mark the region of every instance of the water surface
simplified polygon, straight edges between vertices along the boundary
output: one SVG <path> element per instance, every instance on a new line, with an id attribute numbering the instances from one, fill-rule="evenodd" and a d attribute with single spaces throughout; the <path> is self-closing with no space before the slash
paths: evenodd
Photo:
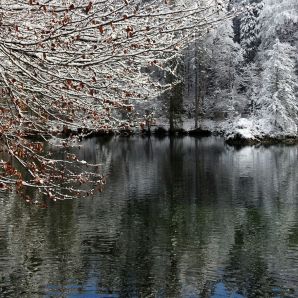
<path id="1" fill-rule="evenodd" d="M 27 205 L 13 193 L 0 196 L 0 297 L 214 297 L 298 297 L 298 146 L 246 147 L 238 149 L 225 145 L 220 138 L 196 139 L 192 138 L 160 139 L 135 138 L 92 139 L 86 142 L 84 148 L 80 149 L 80 156 L 86 160 L 103 163 L 103 171 L 108 175 L 107 184 L 104 191 L 91 198 L 53 203 L 46 210 Z"/>

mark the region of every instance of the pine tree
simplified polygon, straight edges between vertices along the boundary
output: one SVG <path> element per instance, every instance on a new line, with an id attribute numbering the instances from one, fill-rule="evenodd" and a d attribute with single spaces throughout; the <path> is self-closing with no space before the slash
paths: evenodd
<path id="1" fill-rule="evenodd" d="M 234 33 L 233 35 L 232 21 L 229 20 L 224 23 L 215 30 L 208 38 L 207 45 L 209 57 L 206 78 L 208 83 L 207 88 L 208 101 L 204 104 L 207 111 L 215 113 L 220 112 L 226 112 L 229 114 L 236 112 L 234 108 L 237 93 L 236 92 L 237 88 L 235 82 L 238 76 L 238 69 L 243 60 L 242 52 L 239 44 L 235 43 L 233 39 Z"/>
<path id="2" fill-rule="evenodd" d="M 261 117 L 269 121 L 274 131 L 277 131 L 282 134 L 297 134 L 298 114 L 298 102 L 295 94 L 295 90 L 297 87 L 297 76 L 295 72 L 295 57 L 296 53 L 295 48 L 288 43 L 283 43 L 276 39 L 272 49 L 268 50 L 264 53 L 264 59 L 262 77 L 263 87 L 260 93 L 259 103 L 262 107 L 260 113 Z"/>
<path id="3" fill-rule="evenodd" d="M 244 57 L 247 63 L 254 61 L 254 59 L 261 41 L 259 36 L 260 30 L 259 18 L 263 5 L 262 1 L 258 0 L 250 1 L 252 3 L 246 3 L 251 5 L 245 12 L 241 18 L 240 23 L 240 44 L 244 51 Z"/>
<path id="4" fill-rule="evenodd" d="M 262 49 L 264 50 L 270 48 L 275 42 L 277 36 L 281 42 L 288 42 L 292 44 L 292 45 L 296 42 L 298 37 L 296 33 L 298 26 L 298 0 L 282 0 L 278 1 L 274 0 L 264 0 L 264 6 L 260 16 L 261 25 L 261 29 Z"/>

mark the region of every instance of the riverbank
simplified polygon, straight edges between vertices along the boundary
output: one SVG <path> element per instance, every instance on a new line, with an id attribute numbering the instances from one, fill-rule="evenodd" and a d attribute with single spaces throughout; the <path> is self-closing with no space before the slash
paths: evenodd
<path id="1" fill-rule="evenodd" d="M 241 146 L 261 144 L 268 145 L 281 144 L 285 144 L 289 145 L 298 144 L 298 135 L 293 134 L 288 134 L 285 132 L 272 131 L 269 134 L 269 130 L 265 131 L 262 127 L 256 125 L 250 120 L 244 118 L 240 118 L 236 120 L 238 121 L 226 120 L 219 121 L 207 120 L 200 121 L 199 128 L 194 128 L 194 123 L 193 119 L 186 119 L 178 125 L 171 129 L 166 120 L 167 119 L 158 119 L 155 124 L 145 128 L 134 128 L 115 130 L 92 130 L 80 128 L 76 130 L 66 129 L 64 128 L 59 134 L 62 138 L 67 138 L 72 136 L 76 136 L 82 139 L 107 136 L 127 136 L 138 135 L 143 136 L 170 137 L 175 136 L 179 137 L 188 136 L 200 138 L 214 136 L 222 136 L 227 144 L 232 145 Z"/>
<path id="2" fill-rule="evenodd" d="M 283 144 L 291 145 L 298 144 L 298 135 L 288 133 L 283 131 L 273 130 L 270 132 L 267 125 L 267 130 L 262 129 L 262 127 L 255 125 L 251 120 L 243 118 L 237 118 L 239 119 L 229 120 L 215 121 L 207 119 L 200 122 L 199 128 L 194 128 L 194 119 L 185 119 L 181 125 L 171 131 L 169 125 L 165 124 L 165 121 L 157 121 L 157 125 L 150 131 L 150 134 L 158 136 L 183 136 L 188 135 L 192 137 L 197 137 L 222 136 L 227 144 L 232 145 L 241 146 L 262 144 L 266 145 Z M 143 131 L 142 134 L 148 135 L 148 131 Z"/>

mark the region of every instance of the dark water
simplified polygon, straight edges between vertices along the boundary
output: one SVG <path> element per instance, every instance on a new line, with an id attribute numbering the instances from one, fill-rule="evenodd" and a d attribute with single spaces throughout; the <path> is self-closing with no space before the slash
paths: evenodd
<path id="1" fill-rule="evenodd" d="M 162 139 L 121 138 L 109 140 L 90 140 L 80 152 L 82 158 L 103 163 L 103 169 L 109 176 L 105 191 L 92 198 L 54 203 L 47 209 L 39 209 L 27 205 L 12 194 L 0 197 L 0 297 L 234 297 L 298 297 L 298 147 L 275 146 L 268 148 L 247 147 L 239 150 L 224 145 L 221 139 L 211 138 L 200 140 L 190 138 L 176 139 Z"/>

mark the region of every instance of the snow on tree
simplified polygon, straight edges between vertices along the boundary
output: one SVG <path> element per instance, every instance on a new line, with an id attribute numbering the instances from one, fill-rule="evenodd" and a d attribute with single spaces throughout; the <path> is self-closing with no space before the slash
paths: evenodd
<path id="1" fill-rule="evenodd" d="M 219 113 L 228 115 L 234 114 L 237 97 L 237 83 L 236 83 L 240 66 L 243 60 L 241 48 L 233 39 L 232 20 L 227 20 L 208 34 L 199 51 L 199 60 L 201 64 L 202 73 L 200 79 L 204 80 L 203 84 L 205 99 L 202 103 L 206 116 L 213 117 Z"/>
<path id="2" fill-rule="evenodd" d="M 35 187 L 43 194 L 52 199 L 72 198 L 78 194 L 78 188 L 73 185 L 92 182 L 94 187 L 101 187 L 103 179 L 97 172 L 89 168 L 87 161 L 80 161 L 75 154 L 66 154 L 67 160 L 54 160 L 45 149 L 45 143 L 31 139 L 37 136 L 45 141 L 49 138 L 58 139 L 61 131 L 67 132 L 77 130 L 79 134 L 94 131 L 106 132 L 117 130 L 131 130 L 137 123 L 132 116 L 134 103 L 157 96 L 164 87 L 150 75 L 150 68 L 163 68 L 167 61 L 179 54 L 179 50 L 193 38 L 195 32 L 202 33 L 212 25 L 224 19 L 227 15 L 217 14 L 222 8 L 221 2 L 214 0 L 206 1 L 204 6 L 200 1 L 194 1 L 188 4 L 157 0 L 141 1 L 131 0 L 77 1 L 65 0 L 61 1 L 31 0 L 26 1 L 10 0 L 2 0 L 0 8 L 0 115 L 0 131 L 1 149 L 5 151 L 0 164 L 0 189 L 7 189 L 14 184 L 20 192 L 26 187 Z M 13 164 L 7 160 L 6 154 L 14 158 Z M 68 140 L 64 140 L 63 146 L 68 147 Z"/>
<path id="3" fill-rule="evenodd" d="M 231 114 L 234 109 L 234 101 L 238 95 L 236 83 L 240 64 L 243 59 L 240 45 L 234 42 L 233 19 L 228 19 L 221 23 L 220 25 L 210 29 L 206 34 L 201 35 L 197 34 L 184 53 L 184 82 L 183 95 L 184 105 L 188 118 L 194 117 L 195 128 L 199 127 L 199 122 L 206 118 L 214 118 L 218 114 Z M 228 10 L 228 3 L 223 3 L 222 15 L 226 14 Z"/>
<path id="4" fill-rule="evenodd" d="M 244 108 L 244 114 L 250 115 L 255 113 L 257 108 L 258 108 L 257 104 L 259 96 L 259 90 L 261 89 L 262 85 L 262 81 L 260 75 L 261 70 L 260 72 L 261 65 L 257 62 L 252 62 L 248 64 L 247 65 L 246 63 L 242 69 L 241 74 L 238 78 L 238 85 L 241 90 L 242 88 L 241 92 L 244 96 L 246 100 L 245 99 Z"/>
<path id="5" fill-rule="evenodd" d="M 279 134 L 280 135 L 297 135 L 298 115 L 298 102 L 295 94 L 295 90 L 297 87 L 297 76 L 295 72 L 295 61 L 296 49 L 288 43 L 281 43 L 277 38 L 272 48 L 264 53 L 264 59 L 262 77 L 262 82 L 263 86 L 260 91 L 258 103 L 261 107 L 257 114 L 260 119 L 262 124 L 261 131 L 269 135 Z"/>
<path id="6" fill-rule="evenodd" d="M 232 135 L 236 135 L 235 131 L 241 134 L 245 131 L 245 136 L 257 137 L 261 138 L 265 136 L 274 137 L 297 136 L 298 111 L 297 96 L 297 41 L 298 15 L 298 3 L 294 0 L 283 0 L 279 1 L 269 0 L 263 0 L 263 6 L 259 16 L 260 40 L 260 46 L 256 49 L 257 51 L 254 59 L 245 65 L 241 77 L 241 82 L 242 90 L 247 99 L 247 106 L 249 110 L 247 114 L 248 120 L 239 119 L 241 125 L 241 130 L 237 129 L 237 125 L 231 126 L 230 131 Z M 250 50 L 249 44 L 242 44 L 243 48 Z M 254 27 L 246 26 L 249 30 Z"/>
<path id="7" fill-rule="evenodd" d="M 246 9 L 240 19 L 240 42 L 241 46 L 245 52 L 244 56 L 247 62 L 253 61 L 257 51 L 257 49 L 260 43 L 260 37 L 259 35 L 260 31 L 259 16 L 263 6 L 263 3 L 259 1 L 253 1 L 257 3 L 246 3 L 251 4 L 248 9 Z"/>
<path id="8" fill-rule="evenodd" d="M 271 46 L 275 41 L 277 36 L 282 42 L 286 41 L 292 43 L 298 28 L 298 2 L 295 0 L 282 0 L 278 1 L 272 0 L 263 0 L 264 4 L 263 9 L 260 15 L 261 29 L 260 35 L 261 37 L 263 50 Z"/>

